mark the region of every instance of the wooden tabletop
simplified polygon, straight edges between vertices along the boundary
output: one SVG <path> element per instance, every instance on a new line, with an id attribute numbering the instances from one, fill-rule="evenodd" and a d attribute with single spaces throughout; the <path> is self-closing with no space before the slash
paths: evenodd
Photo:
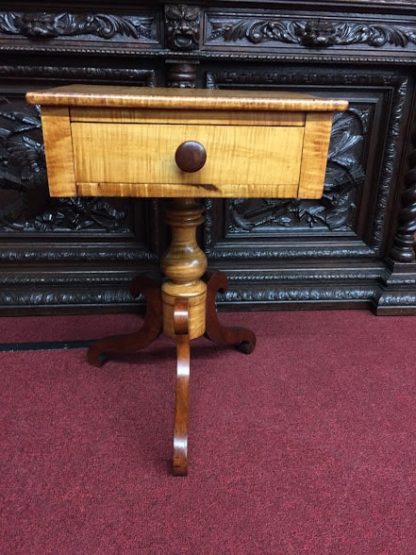
<path id="1" fill-rule="evenodd" d="M 26 96 L 28 102 L 33 104 L 71 106 L 140 108 L 149 109 L 228 110 L 277 111 L 345 111 L 348 107 L 347 100 L 328 99 L 306 94 L 281 91 L 257 91 L 202 89 L 156 88 L 125 86 L 77 85 L 68 85 L 49 89 L 32 92 L 28 92 Z"/>

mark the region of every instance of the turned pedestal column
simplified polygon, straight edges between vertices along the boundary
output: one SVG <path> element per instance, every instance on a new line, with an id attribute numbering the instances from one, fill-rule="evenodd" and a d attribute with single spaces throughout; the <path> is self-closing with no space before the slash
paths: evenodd
<path id="1" fill-rule="evenodd" d="M 177 370 L 175 416 L 173 448 L 173 473 L 185 476 L 187 470 L 188 424 L 190 357 L 190 340 L 204 335 L 206 328 L 206 309 L 207 285 L 200 279 L 207 269 L 207 258 L 196 241 L 196 228 L 203 222 L 202 209 L 194 199 L 180 199 L 172 202 L 166 212 L 166 221 L 170 226 L 172 237 L 170 247 L 161 260 L 161 267 L 168 280 L 162 284 L 163 318 L 163 330 L 166 335 L 176 340 L 177 350 Z"/>

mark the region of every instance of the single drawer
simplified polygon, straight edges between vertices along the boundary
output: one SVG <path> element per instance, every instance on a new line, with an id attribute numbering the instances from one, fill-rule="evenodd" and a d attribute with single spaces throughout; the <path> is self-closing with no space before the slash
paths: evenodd
<path id="1" fill-rule="evenodd" d="M 185 196 L 190 193 L 194 196 L 214 196 L 231 197 L 259 195 L 284 196 L 296 196 L 299 182 L 304 133 L 304 127 L 209 125 L 194 125 L 107 123 L 88 123 L 73 122 L 71 126 L 73 140 L 76 182 L 80 184 L 94 183 L 113 184 L 121 183 L 134 185 L 140 196 Z M 190 173 L 182 171 L 175 162 L 175 153 L 180 144 L 188 140 L 196 140 L 204 146 L 207 156 L 206 163 L 200 170 Z M 130 196 L 133 187 L 124 187 L 126 194 Z"/>

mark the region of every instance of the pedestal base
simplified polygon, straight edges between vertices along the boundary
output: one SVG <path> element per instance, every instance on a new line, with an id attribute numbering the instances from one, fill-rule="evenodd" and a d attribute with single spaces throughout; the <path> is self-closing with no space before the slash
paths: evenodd
<path id="1" fill-rule="evenodd" d="M 189 305 L 187 299 L 177 299 L 173 308 L 173 321 L 174 337 L 177 347 L 177 370 L 174 435 L 173 446 L 173 474 L 182 476 L 187 474 L 188 464 L 187 448 L 188 442 L 189 383 L 190 369 Z M 113 354 L 133 353 L 148 346 L 163 332 L 163 313 L 161 287 L 159 282 L 143 277 L 138 277 L 131 284 L 131 293 L 136 298 L 141 291 L 146 300 L 146 312 L 143 325 L 138 331 L 130 334 L 112 336 L 101 339 L 88 348 L 87 357 L 89 364 L 100 367 Z M 203 279 L 207 285 L 206 304 L 206 327 L 205 336 L 219 346 L 234 347 L 243 353 L 248 354 L 254 350 L 256 342 L 255 334 L 250 330 L 240 327 L 225 327 L 219 321 L 215 305 L 215 298 L 218 291 L 227 289 L 227 279 L 225 274 L 220 272 L 206 273 Z"/>

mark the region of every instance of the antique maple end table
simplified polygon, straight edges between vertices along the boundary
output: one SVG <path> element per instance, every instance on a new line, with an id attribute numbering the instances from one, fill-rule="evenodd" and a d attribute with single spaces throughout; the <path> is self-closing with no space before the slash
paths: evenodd
<path id="1" fill-rule="evenodd" d="M 103 338 L 89 348 L 88 359 L 91 364 L 101 365 L 110 353 L 132 352 L 147 346 L 163 332 L 177 342 L 177 369 L 173 456 L 173 474 L 186 476 L 188 467 L 188 414 L 190 359 L 190 340 L 205 335 L 219 345 L 232 345 L 249 354 L 255 347 L 255 334 L 243 328 L 225 328 L 219 322 L 215 307 L 215 293 L 228 285 L 223 273 L 206 274 L 207 258 L 196 242 L 196 228 L 203 222 L 202 209 L 197 199 L 235 197 L 320 198 L 322 194 L 333 112 L 346 110 L 349 102 L 284 92 L 267 92 L 71 85 L 27 93 L 27 101 L 42 106 L 42 121 L 50 194 L 57 197 L 81 196 L 173 198 L 166 212 L 166 221 L 171 229 L 171 245 L 161 260 L 161 268 L 167 278 L 160 287 L 147 278 L 136 278 L 130 289 L 135 297 L 142 291 L 148 304 L 143 327 L 137 333 Z"/>

